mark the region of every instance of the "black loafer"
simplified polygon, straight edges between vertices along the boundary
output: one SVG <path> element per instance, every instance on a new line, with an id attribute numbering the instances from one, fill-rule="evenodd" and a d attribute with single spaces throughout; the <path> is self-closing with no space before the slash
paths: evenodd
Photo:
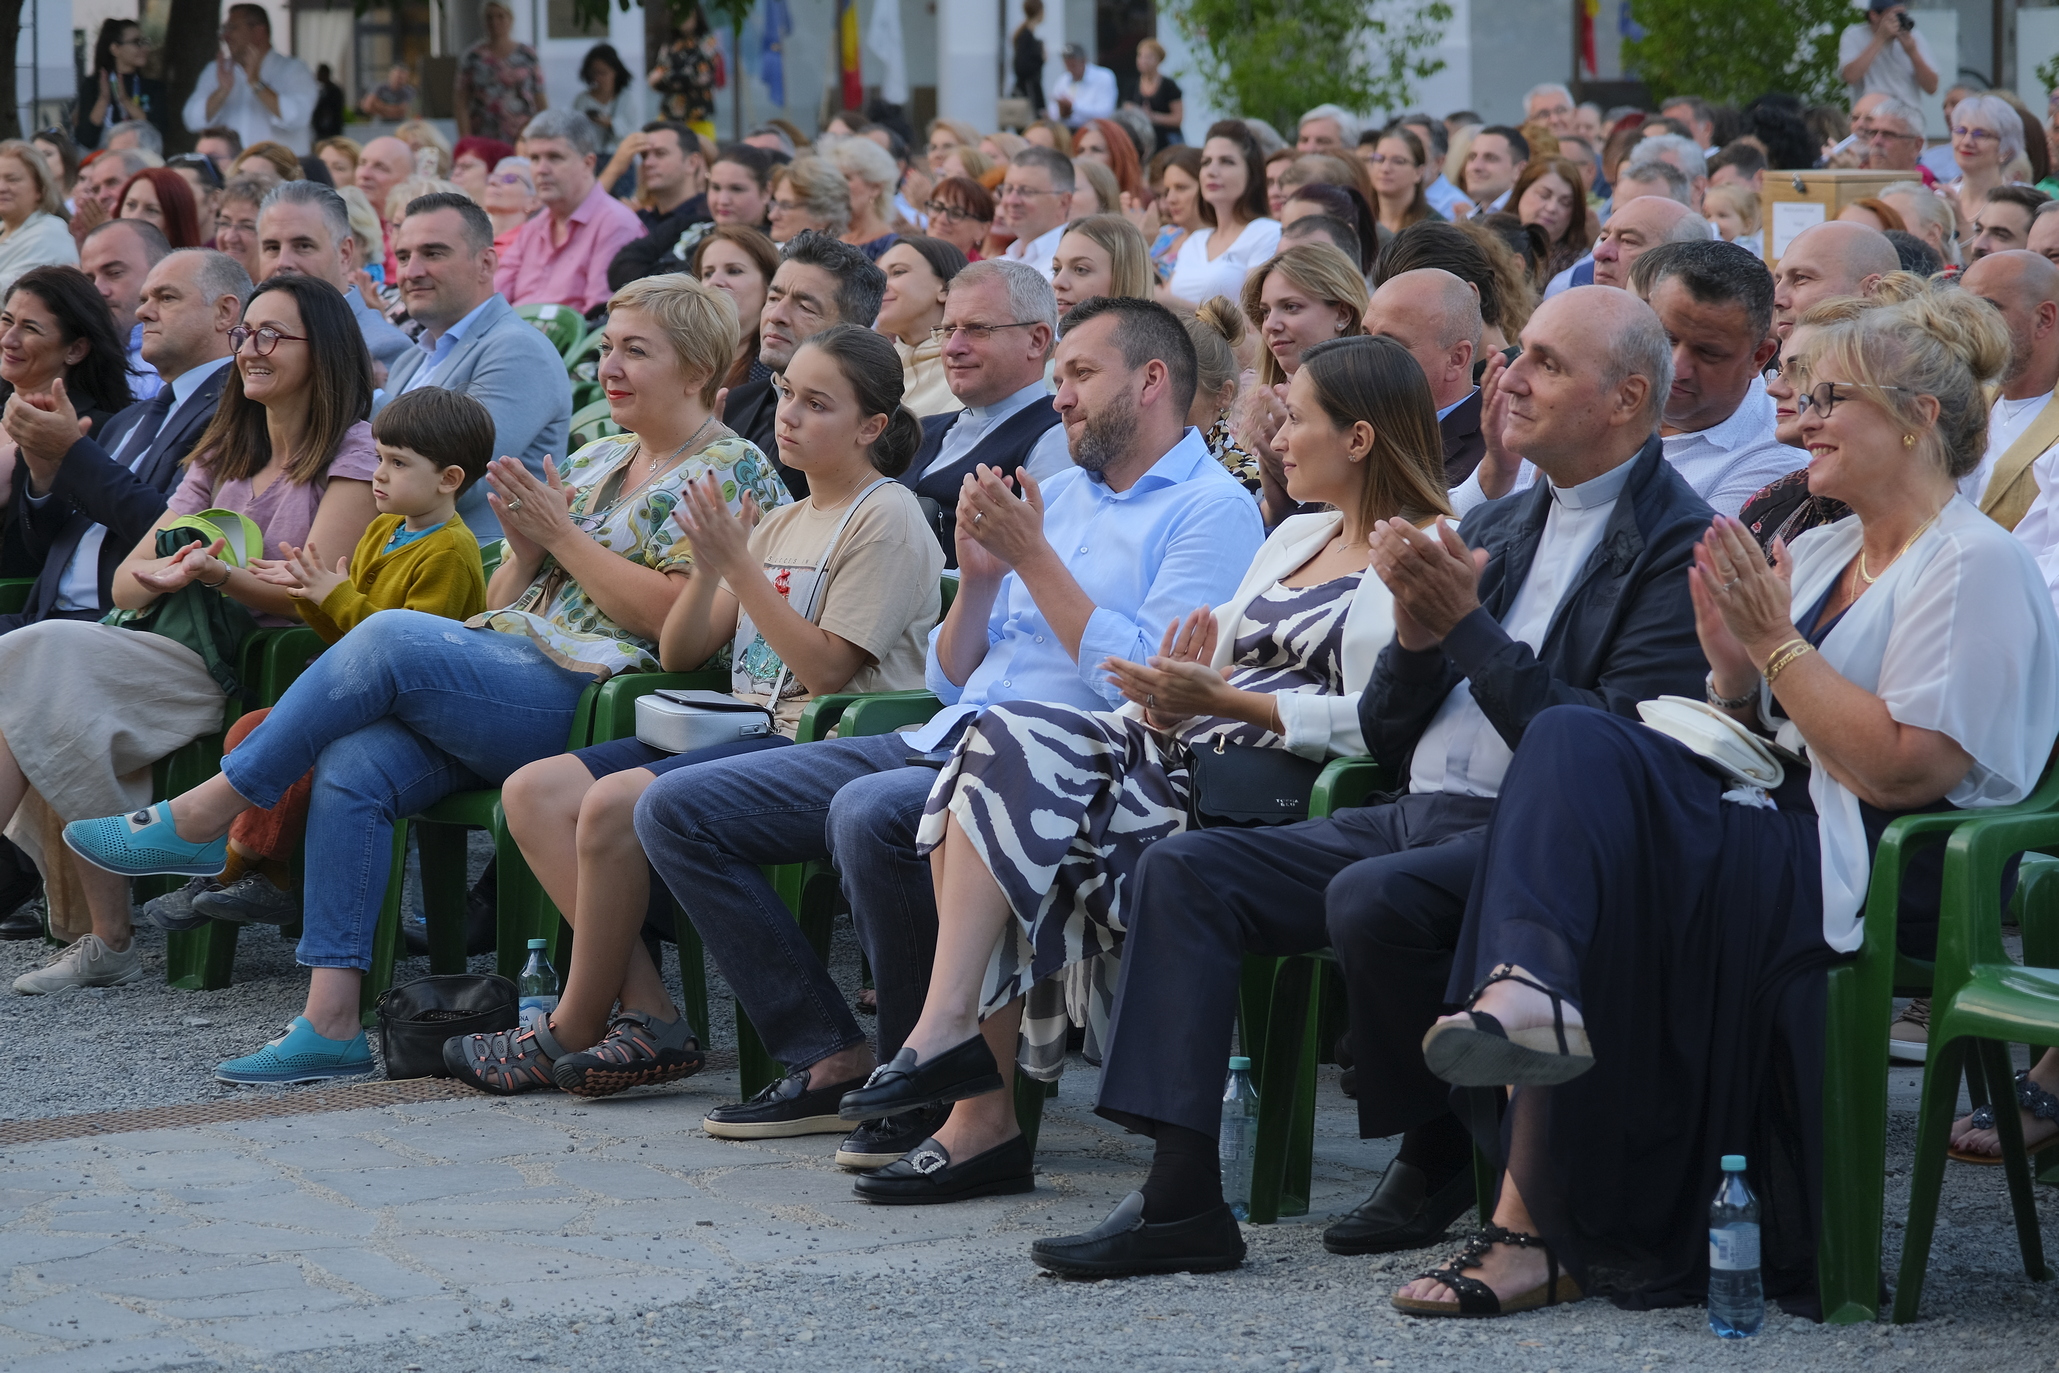
<path id="1" fill-rule="evenodd" d="M 987 1196 L 1026 1193 L 1034 1190 L 1033 1155 L 1026 1138 L 1020 1135 L 962 1162 L 953 1162 L 947 1150 L 932 1138 L 923 1142 L 905 1157 L 881 1169 L 861 1175 L 854 1184 L 854 1192 L 859 1198 L 880 1204 L 901 1205 L 941 1204 Z"/>
<path id="2" fill-rule="evenodd" d="M 1431 1192 L 1422 1169 L 1397 1159 L 1391 1163 L 1369 1199 L 1324 1230 L 1323 1245 L 1331 1253 L 1346 1255 L 1386 1253 L 1422 1248 L 1436 1242 L 1477 1200 L 1472 1169 L 1463 1168 L 1441 1187 Z"/>
<path id="3" fill-rule="evenodd" d="M 813 1089 L 808 1086 L 810 1071 L 804 1066 L 769 1085 L 748 1101 L 717 1106 L 704 1117 L 703 1130 L 712 1137 L 727 1139 L 767 1139 L 842 1132 L 846 1124 L 836 1113 L 835 1105 L 850 1089 L 854 1079 Z"/>
<path id="4" fill-rule="evenodd" d="M 918 1065 L 914 1049 L 903 1047 L 891 1062 L 875 1068 L 864 1086 L 843 1096 L 839 1114 L 846 1121 L 874 1120 L 934 1105 L 946 1104 L 1000 1090 L 1002 1084 L 997 1065 L 983 1037 L 977 1035 Z"/>
<path id="5" fill-rule="evenodd" d="M 44 938 L 45 930 L 40 907 L 29 905 L 26 901 L 4 917 L 0 917 L 0 940 L 20 941 Z"/>
<path id="6" fill-rule="evenodd" d="M 863 1172 L 886 1167 L 905 1157 L 910 1151 L 927 1140 L 943 1123 L 950 1111 L 949 1107 L 937 1106 L 863 1123 L 842 1141 L 834 1159 L 838 1166 Z"/>
<path id="7" fill-rule="evenodd" d="M 1240 1266 L 1247 1251 L 1238 1224 L 1226 1203 L 1198 1216 L 1176 1222 L 1149 1224 L 1143 1218 L 1144 1199 L 1141 1192 L 1133 1192 L 1096 1228 L 1079 1235 L 1035 1241 L 1030 1248 L 1035 1265 L 1064 1276 L 1099 1277 L 1230 1270 Z"/>

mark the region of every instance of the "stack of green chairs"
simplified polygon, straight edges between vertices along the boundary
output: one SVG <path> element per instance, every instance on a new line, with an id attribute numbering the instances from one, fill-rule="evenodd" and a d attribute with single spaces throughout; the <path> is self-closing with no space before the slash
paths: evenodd
<path id="1" fill-rule="evenodd" d="M 570 419 L 568 447 L 573 451 L 600 438 L 612 436 L 624 432 L 612 420 L 609 404 L 605 399 L 595 399 L 574 412 Z"/>
<path id="2" fill-rule="evenodd" d="M 568 355 L 586 338 L 588 331 L 583 317 L 578 311 L 567 306 L 555 304 L 530 304 L 516 307 L 515 313 L 541 331 L 562 356 Z"/>

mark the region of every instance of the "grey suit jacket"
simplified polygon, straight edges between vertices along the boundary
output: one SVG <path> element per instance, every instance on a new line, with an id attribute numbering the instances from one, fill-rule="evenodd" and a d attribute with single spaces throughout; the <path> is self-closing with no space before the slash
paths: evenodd
<path id="1" fill-rule="evenodd" d="M 539 330 L 515 314 L 503 296 L 496 294 L 487 301 L 462 338 L 431 379 L 432 385 L 468 394 L 485 405 L 496 423 L 494 456 L 516 456 L 541 480 L 545 455 L 561 462 L 565 456 L 571 408 L 571 383 L 562 357 Z M 456 509 L 481 542 L 500 537 L 501 530 L 486 500 L 487 487 L 482 480 L 461 498 Z M 390 364 L 382 405 L 402 393 L 411 378 L 429 362 L 429 354 L 412 344 L 399 360 Z"/>
<path id="2" fill-rule="evenodd" d="M 358 323 L 368 350 L 374 358 L 390 367 L 414 345 L 408 336 L 386 319 L 383 313 L 369 305 L 354 287 L 345 292 L 345 299 Z"/>

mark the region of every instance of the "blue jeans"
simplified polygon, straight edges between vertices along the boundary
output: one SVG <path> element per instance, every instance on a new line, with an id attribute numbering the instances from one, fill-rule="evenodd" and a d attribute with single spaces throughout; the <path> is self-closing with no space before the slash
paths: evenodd
<path id="1" fill-rule="evenodd" d="M 375 926 L 388 886 L 393 823 L 456 791 L 497 785 L 522 765 L 564 751 L 578 701 L 592 677 L 557 666 L 524 637 L 463 627 L 444 617 L 393 608 L 375 614 L 316 659 L 251 736 L 223 759 L 223 773 L 239 795 L 259 806 L 273 806 L 294 780 L 314 769 L 306 848 L 304 925 L 297 958 L 303 966 L 370 969 Z"/>
<path id="2" fill-rule="evenodd" d="M 910 750 L 904 736 L 891 734 L 813 743 L 678 769 L 658 778 L 638 802 L 634 824 L 646 853 L 723 972 L 770 1055 L 791 1068 L 803 1067 L 866 1041 L 840 990 L 759 866 L 834 860 L 873 974 L 879 1001 L 878 1028 L 880 1057 L 891 1058 L 911 1031 L 926 996 L 937 938 L 937 918 L 928 862 L 915 854 L 915 833 L 937 771 L 904 763 Z"/>

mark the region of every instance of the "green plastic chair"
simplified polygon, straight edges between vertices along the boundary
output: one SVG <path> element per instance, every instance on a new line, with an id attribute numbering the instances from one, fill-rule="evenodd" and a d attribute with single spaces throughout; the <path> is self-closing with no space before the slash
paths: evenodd
<path id="1" fill-rule="evenodd" d="M 563 357 L 578 346 L 588 333 L 583 316 L 577 311 L 567 306 L 555 304 L 530 304 L 516 307 L 515 313 L 541 331 Z"/>
<path id="2" fill-rule="evenodd" d="M 607 437 L 624 432 L 612 420 L 608 402 L 604 399 L 597 399 L 576 410 L 571 417 L 569 443 L 575 450 L 600 438 Z"/>
<path id="3" fill-rule="evenodd" d="M 2024 1270 L 2034 1282 L 2048 1278 L 2018 1113 L 2013 1107 L 2008 1040 L 2040 1046 L 2059 1040 L 2059 971 L 2050 966 L 2017 966 L 2001 945 L 2000 877 L 2009 857 L 2032 847 L 2059 847 L 2059 810 L 2040 813 L 1983 814 L 1962 824 L 1948 841 L 1929 1039 L 1901 1269 L 1893 1310 L 1895 1323 L 1913 1321 L 1918 1313 L 1961 1073 L 1972 1061 L 1997 1105 L 1995 1113 Z M 2051 958 L 2053 940 L 2048 898 L 2025 904 L 2037 916 L 2025 926 L 2027 964 Z"/>
<path id="4" fill-rule="evenodd" d="M 563 350 L 568 375 L 575 384 L 582 382 L 590 383 L 596 381 L 599 361 L 599 350 L 603 330 L 597 327 L 586 333 L 568 349 Z"/>
<path id="5" fill-rule="evenodd" d="M 30 591 L 34 584 L 34 579 L 0 579 L 0 614 L 20 613 L 26 606 Z"/>

